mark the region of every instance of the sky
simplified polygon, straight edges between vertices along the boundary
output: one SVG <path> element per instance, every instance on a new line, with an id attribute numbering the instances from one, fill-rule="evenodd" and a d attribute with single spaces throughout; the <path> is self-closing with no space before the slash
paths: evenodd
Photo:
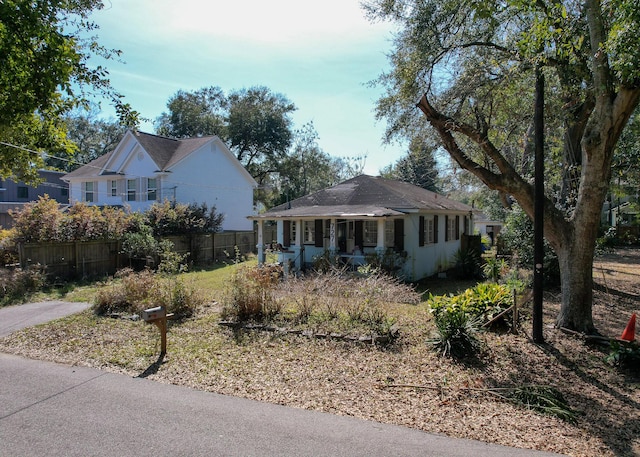
<path id="1" fill-rule="evenodd" d="M 387 53 L 391 50 L 393 29 L 390 24 L 372 23 L 366 18 L 358 0 L 236 0 L 221 2 L 217 0 L 104 0 L 105 9 L 94 12 L 90 18 L 100 27 L 96 34 L 101 45 L 122 51 L 121 62 L 109 61 L 105 63 L 113 87 L 125 96 L 125 101 L 151 121 L 142 123 L 140 130 L 153 133 L 153 121 L 165 111 L 168 100 L 179 90 L 191 91 L 210 86 L 220 86 L 225 93 L 254 86 L 264 86 L 287 97 L 298 108 L 292 115 L 295 130 L 312 121 L 319 136 L 318 144 L 326 153 L 336 157 L 356 157 L 366 155 L 364 172 L 376 176 L 380 169 L 394 162 L 406 153 L 406 145 L 384 145 L 382 140 L 386 124 L 384 120 L 376 121 L 374 109 L 382 90 L 367 84 L 389 68 Z M 103 103 L 104 116 L 115 116 Z"/>

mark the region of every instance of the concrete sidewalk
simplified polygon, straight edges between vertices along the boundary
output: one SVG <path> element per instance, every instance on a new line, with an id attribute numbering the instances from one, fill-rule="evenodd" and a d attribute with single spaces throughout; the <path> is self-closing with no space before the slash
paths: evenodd
<path id="1" fill-rule="evenodd" d="M 367 456 L 410 456 L 539 457 L 557 455 L 435 435 L 407 428 L 225 396 L 84 367 L 75 367 L 28 359 L 0 353 L 0 456 L 258 456 Z M 15 330 L 86 309 L 89 305 L 58 302 L 47 302 L 0 309 L 0 337 Z"/>

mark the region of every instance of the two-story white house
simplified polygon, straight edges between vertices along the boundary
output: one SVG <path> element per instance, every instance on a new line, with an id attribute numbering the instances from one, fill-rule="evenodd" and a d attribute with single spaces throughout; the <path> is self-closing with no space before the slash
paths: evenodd
<path id="1" fill-rule="evenodd" d="M 224 215 L 222 229 L 228 231 L 253 230 L 253 222 L 246 218 L 254 213 L 253 192 L 257 183 L 218 136 L 175 139 L 129 130 L 114 150 L 65 175 L 62 179 L 69 183 L 70 203 L 79 201 L 94 205 L 109 206 L 125 206 L 134 211 L 144 211 L 154 203 L 167 199 L 178 203 L 199 204 L 206 203 L 209 208 L 215 207 L 217 212 Z"/>

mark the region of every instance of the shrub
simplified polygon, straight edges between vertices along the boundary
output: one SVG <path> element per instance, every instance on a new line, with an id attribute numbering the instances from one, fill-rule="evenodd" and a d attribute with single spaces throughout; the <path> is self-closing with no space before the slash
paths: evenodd
<path id="1" fill-rule="evenodd" d="M 480 319 L 458 309 L 447 309 L 442 312 L 435 314 L 436 336 L 429 341 L 439 353 L 443 356 L 459 359 L 476 355 L 481 347 L 480 341 L 477 337 L 480 327 Z"/>
<path id="2" fill-rule="evenodd" d="M 485 259 L 485 263 L 482 268 L 483 273 L 485 277 L 497 283 L 508 269 L 508 266 L 506 262 L 503 258 L 499 258 L 495 256 L 492 256 Z"/>
<path id="3" fill-rule="evenodd" d="M 612 341 L 610 347 L 610 352 L 606 359 L 607 362 L 621 369 L 630 371 L 635 374 L 640 374 L 640 347 L 636 344 L 621 343 L 617 341 Z"/>
<path id="4" fill-rule="evenodd" d="M 275 315 L 280 309 L 279 305 L 274 298 L 273 291 L 282 278 L 282 267 L 278 265 L 259 265 L 254 267 L 241 267 L 237 269 L 232 278 L 225 297 L 225 303 L 223 307 L 223 318 L 233 318 L 240 321 L 249 320 L 261 320 L 266 317 Z"/>
<path id="5" fill-rule="evenodd" d="M 459 277 L 464 279 L 481 278 L 481 257 L 477 250 L 473 248 L 467 248 L 465 249 L 460 249 L 454 254 L 455 270 L 458 276 Z"/>
<path id="6" fill-rule="evenodd" d="M 505 251 L 517 254 L 517 266 L 525 268 L 532 269 L 534 262 L 534 236 L 533 223 L 519 206 L 515 205 L 506 219 L 505 226 L 500 235 L 500 239 Z M 544 268 L 543 272 L 545 285 L 549 287 L 559 286 L 560 282 L 560 271 L 558 258 L 546 240 L 544 242 Z"/>
<path id="7" fill-rule="evenodd" d="M 365 255 L 365 259 L 368 266 L 375 271 L 380 271 L 393 276 L 400 276 L 406 260 L 407 256 L 406 250 L 405 252 L 397 252 L 392 249 L 388 249 L 383 253 L 381 254 L 377 252 Z"/>
<path id="8" fill-rule="evenodd" d="M 148 257 L 154 257 L 160 253 L 160 246 L 158 242 L 152 235 L 150 228 L 146 227 L 141 229 L 140 231 L 126 233 L 123 238 L 122 245 L 122 253 L 126 254 L 131 259 L 142 259 Z"/>
<path id="9" fill-rule="evenodd" d="M 193 203 L 189 204 L 170 202 L 168 199 L 161 203 L 155 203 L 144 213 L 149 225 L 153 228 L 153 232 L 155 236 L 179 235 L 201 233 L 211 233 L 219 231 L 222 225 L 225 215 L 217 213 L 215 207 L 209 209 L 206 203 L 198 204 Z"/>
<path id="10" fill-rule="evenodd" d="M 17 302 L 23 300 L 33 293 L 41 290 L 46 284 L 46 276 L 44 272 L 40 267 L 36 265 L 24 270 L 20 269 L 0 269 L 0 304 L 5 305 Z"/>
<path id="11" fill-rule="evenodd" d="M 115 280 L 110 286 L 99 289 L 94 302 L 94 312 L 99 315 L 108 315 L 114 313 L 121 313 L 138 314 L 149 307 L 162 306 L 166 308 L 167 313 L 174 313 L 178 318 L 191 317 L 204 302 L 202 295 L 195 288 L 189 287 L 180 280 L 171 278 L 167 279 L 155 274 L 148 270 L 136 272 L 130 269 L 122 269 L 116 276 Z"/>
<path id="12" fill-rule="evenodd" d="M 26 203 L 20 211 L 8 211 L 14 220 L 15 240 L 21 242 L 33 242 L 62 241 L 60 231 L 60 223 L 63 216 L 58 203 L 47 195 L 38 198 L 37 202 L 32 202 Z"/>
<path id="13" fill-rule="evenodd" d="M 158 266 L 158 272 L 167 275 L 169 275 L 188 271 L 188 267 L 185 262 L 188 254 L 180 254 L 174 251 L 174 243 L 168 240 L 161 240 L 158 245 L 159 251 L 160 262 Z"/>
<path id="14" fill-rule="evenodd" d="M 340 264 L 340 258 L 336 255 L 332 255 L 329 250 L 325 250 L 322 254 L 314 256 L 312 260 L 313 270 L 317 272 L 323 273 L 327 273 L 333 269 L 338 268 Z"/>
<path id="15" fill-rule="evenodd" d="M 503 285 L 492 283 L 481 283 L 474 287 L 466 290 L 462 293 L 456 296 L 450 295 L 437 296 L 429 295 L 428 304 L 435 316 L 444 313 L 458 313 L 468 314 L 474 318 L 479 318 L 481 322 L 486 322 L 507 308 L 512 305 L 512 295 L 509 289 Z"/>

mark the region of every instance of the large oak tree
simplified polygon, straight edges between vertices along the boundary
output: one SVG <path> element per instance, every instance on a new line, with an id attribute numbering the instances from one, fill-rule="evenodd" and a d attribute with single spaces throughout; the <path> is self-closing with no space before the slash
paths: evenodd
<path id="1" fill-rule="evenodd" d="M 0 176 L 29 181 L 37 181 L 37 169 L 43 167 L 45 155 L 39 151 L 57 154 L 71 153 L 76 146 L 67 138 L 63 116 L 77 106 L 89 104 L 87 99 L 93 92 L 105 97 L 113 104 L 123 123 L 134 127 L 138 121 L 138 115 L 110 85 L 105 67 L 90 64 L 90 57 L 97 56 L 108 60 L 118 56 L 120 51 L 105 49 L 91 35 L 98 28 L 89 20 L 90 12 L 104 7 L 100 0 L 2 0 L 0 4 L 0 142 Z"/>
<path id="2" fill-rule="evenodd" d="M 274 93 L 264 86 L 259 86 L 233 91 L 228 96 L 217 86 L 201 88 L 193 92 L 179 91 L 167 102 L 168 111 L 163 113 L 156 121 L 156 130 L 158 134 L 176 138 L 181 138 L 210 135 L 216 135 L 226 142 L 239 160 L 259 183 L 263 183 L 270 173 L 279 171 L 279 162 L 285 157 L 293 139 L 292 122 L 290 115 L 297 107 L 282 94 Z"/>
<path id="3" fill-rule="evenodd" d="M 557 192 L 547 194 L 544 204 L 544 234 L 558 256 L 561 272 L 562 304 L 556 325 L 590 333 L 595 331 L 592 315 L 593 289 L 592 265 L 600 215 L 609 184 L 615 146 L 640 99 L 640 10 L 634 0 L 554 0 L 371 0 L 364 6 L 371 18 L 394 21 L 400 26 L 390 58 L 392 69 L 378 79 L 388 90 L 378 103 L 378 116 L 388 119 L 388 137 L 413 133 L 423 118 L 427 121 L 453 159 L 489 187 L 514 198 L 529 216 L 533 218 L 534 192 L 531 176 L 530 136 L 533 111 L 533 73 L 539 67 L 547 79 L 547 164 L 560 179 Z"/>

